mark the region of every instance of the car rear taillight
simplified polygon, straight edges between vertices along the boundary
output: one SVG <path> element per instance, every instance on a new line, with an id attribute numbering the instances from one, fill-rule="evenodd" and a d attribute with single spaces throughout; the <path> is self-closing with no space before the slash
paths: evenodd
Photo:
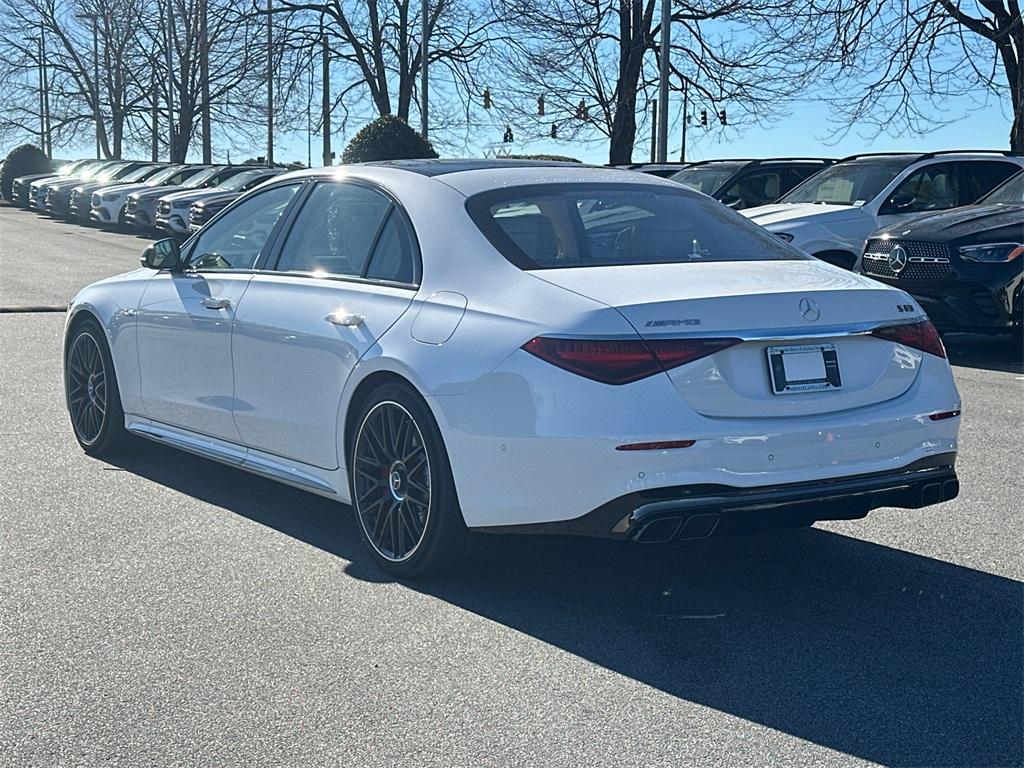
<path id="1" fill-rule="evenodd" d="M 739 343 L 740 339 L 665 339 L 649 340 L 571 339 L 547 337 L 537 337 L 524 344 L 523 349 L 539 358 L 570 372 L 599 382 L 616 385 L 630 383 L 710 355 Z"/>
<path id="2" fill-rule="evenodd" d="M 884 339 L 944 358 L 946 357 L 946 351 L 939 335 L 933 324 L 928 319 L 916 322 L 887 326 L 873 330 L 871 335 Z"/>

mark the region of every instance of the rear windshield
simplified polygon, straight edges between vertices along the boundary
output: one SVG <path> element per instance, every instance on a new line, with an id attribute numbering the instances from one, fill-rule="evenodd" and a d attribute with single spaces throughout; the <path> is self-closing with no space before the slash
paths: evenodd
<path id="1" fill-rule="evenodd" d="M 547 184 L 499 189 L 475 195 L 467 201 L 467 209 L 477 226 L 508 260 L 523 269 L 534 269 L 726 261 L 797 260 L 810 258 L 722 204 L 683 190 L 651 185 L 569 184 Z"/>

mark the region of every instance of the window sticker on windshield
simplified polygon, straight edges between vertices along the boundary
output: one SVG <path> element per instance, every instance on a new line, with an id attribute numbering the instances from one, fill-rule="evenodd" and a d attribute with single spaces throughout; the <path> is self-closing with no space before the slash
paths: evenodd
<path id="1" fill-rule="evenodd" d="M 864 200 L 857 200 L 853 202 L 853 206 L 857 207 L 862 206 L 867 202 Z"/>

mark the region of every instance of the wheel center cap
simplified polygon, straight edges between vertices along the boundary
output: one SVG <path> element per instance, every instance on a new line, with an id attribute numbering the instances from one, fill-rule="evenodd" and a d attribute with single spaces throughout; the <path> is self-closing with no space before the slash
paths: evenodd
<path id="1" fill-rule="evenodd" d="M 91 401 L 95 403 L 96 399 L 95 388 L 95 382 L 90 378 L 87 384 L 87 394 Z"/>
<path id="2" fill-rule="evenodd" d="M 403 463 L 396 461 L 391 467 L 388 476 L 388 483 L 391 494 L 396 500 L 400 501 L 404 500 L 407 494 L 407 471 Z"/>

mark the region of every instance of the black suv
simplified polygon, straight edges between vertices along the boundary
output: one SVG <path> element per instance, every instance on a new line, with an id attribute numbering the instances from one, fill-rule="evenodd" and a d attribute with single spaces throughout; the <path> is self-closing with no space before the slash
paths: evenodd
<path id="1" fill-rule="evenodd" d="M 743 159 L 713 160 L 694 162 L 668 178 L 712 197 L 737 210 L 764 205 L 772 203 L 811 176 L 836 162 L 833 158 L 771 158 L 761 160 Z"/>
<path id="2" fill-rule="evenodd" d="M 1020 172 L 974 204 L 906 219 L 875 231 L 868 240 L 855 271 L 907 291 L 916 298 L 938 328 L 945 331 L 994 332 L 1013 332 L 1019 353 L 1022 341 L 1022 286 L 1024 282 L 1024 172 Z"/>

